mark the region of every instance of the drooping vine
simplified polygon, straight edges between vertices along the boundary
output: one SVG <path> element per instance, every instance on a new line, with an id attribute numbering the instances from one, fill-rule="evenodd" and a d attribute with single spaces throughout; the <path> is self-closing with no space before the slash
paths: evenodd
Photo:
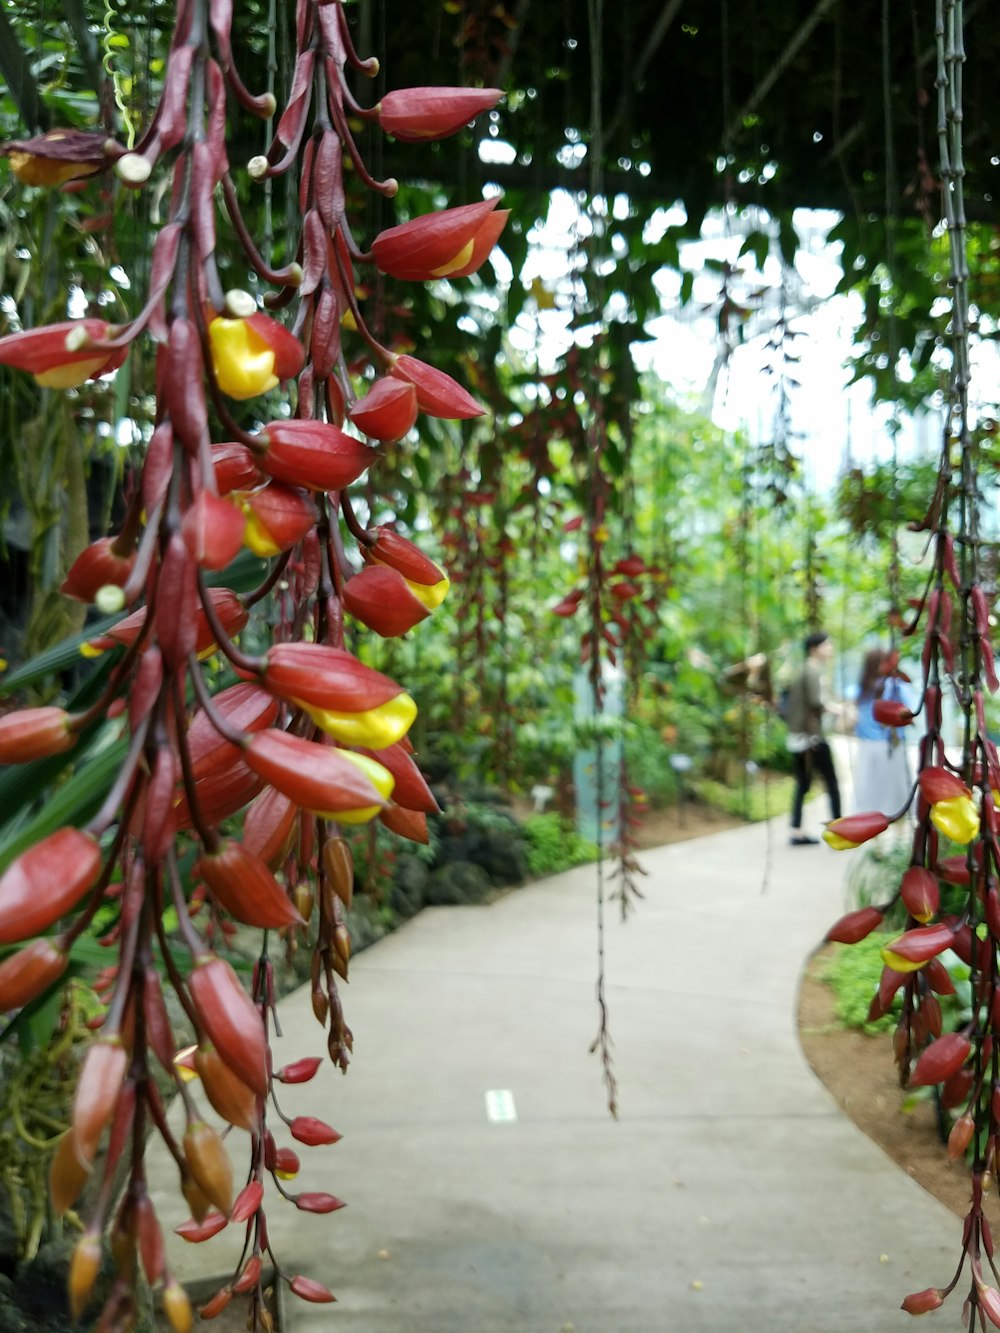
<path id="1" fill-rule="evenodd" d="M 37 185 L 115 174 L 125 190 L 147 189 L 168 169 L 166 220 L 154 239 L 142 307 L 125 323 L 76 318 L 0 339 L 0 361 L 61 392 L 119 369 L 143 337 L 155 345 L 155 404 L 139 473 L 121 528 L 86 549 L 68 573 L 65 595 L 125 615 L 91 640 L 88 654 L 115 654 L 99 696 L 85 709 L 25 708 L 0 719 L 0 763 L 66 755 L 98 724 L 120 734 L 121 763 L 85 826 L 60 826 L 22 851 L 0 878 L 0 946 L 21 945 L 0 961 L 0 1010 L 16 1009 L 60 982 L 78 940 L 111 910 L 103 941 L 115 952 L 102 1024 L 79 1069 L 69 1129 L 56 1148 L 49 1180 L 55 1210 L 66 1212 L 92 1176 L 85 1229 L 73 1253 L 68 1289 L 74 1317 L 88 1306 L 107 1242 L 118 1272 L 98 1325 L 109 1330 L 131 1326 L 140 1267 L 176 1330 L 191 1327 L 189 1298 L 169 1268 L 144 1166 L 148 1134 L 162 1137 L 193 1215 L 180 1232 L 199 1242 L 230 1226 L 239 1232 L 231 1276 L 201 1311 L 208 1318 L 239 1295 L 249 1299 L 249 1327 L 268 1327 L 261 1279 L 267 1263 L 298 1298 L 323 1304 L 334 1296 L 318 1278 L 296 1273 L 270 1245 L 266 1215 L 279 1197 L 306 1214 L 340 1209 L 333 1194 L 287 1188 L 298 1167 L 297 1148 L 336 1143 L 334 1127 L 290 1110 L 295 1085 L 317 1074 L 318 1057 L 279 1067 L 271 1053 L 278 1022 L 270 951 L 275 934 L 311 947 L 312 1004 L 334 1063 L 346 1070 L 353 1043 L 337 984 L 348 975 L 353 871 L 345 831 L 376 818 L 404 837 L 426 839 L 426 815 L 437 808 L 406 741 L 416 706 L 406 690 L 353 655 L 346 634 L 352 620 L 387 638 L 404 634 L 438 607 L 449 587 L 441 568 L 391 525 L 365 526 L 350 490 L 423 415 L 462 420 L 483 410 L 456 381 L 416 355 L 393 353 L 366 319 L 360 274 L 372 269 L 412 282 L 474 273 L 497 240 L 506 218 L 495 197 L 403 221 L 362 244 L 352 221 L 358 193 L 393 198 L 397 185 L 369 173 L 351 126 L 367 121 L 403 142 L 446 138 L 499 99 L 496 89 L 406 88 L 369 107 L 353 88 L 378 72 L 378 60 L 356 53 L 343 4 L 298 0 L 292 84 L 268 146 L 244 168 L 252 183 L 288 176 L 299 205 L 280 268 L 245 220 L 228 146 L 240 112 L 265 120 L 277 111 L 273 94 L 249 91 L 234 59 L 233 6 L 226 0 L 179 0 L 159 104 L 132 149 L 100 133 L 58 130 L 5 147 L 15 173 Z M 218 949 L 235 921 L 264 932 L 248 989 Z M 249 1131 L 249 1157 L 236 1174 L 225 1143 L 201 1112 L 202 1096 L 226 1122 Z M 180 1069 L 164 989 L 171 989 L 195 1037 L 192 1083 Z M 243 547 L 266 562 L 258 586 L 239 593 L 225 582 Z M 182 1133 L 168 1125 L 157 1076 L 175 1089 L 184 1106 Z M 241 264 L 252 281 L 227 290 L 222 279 Z"/>

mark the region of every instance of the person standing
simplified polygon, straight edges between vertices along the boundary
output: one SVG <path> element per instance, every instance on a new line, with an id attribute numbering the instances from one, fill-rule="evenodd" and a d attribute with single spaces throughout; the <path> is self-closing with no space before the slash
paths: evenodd
<path id="1" fill-rule="evenodd" d="M 802 670 L 790 684 L 785 707 L 785 717 L 788 728 L 787 746 L 792 756 L 796 783 L 791 814 L 790 844 L 794 846 L 817 845 L 819 840 L 802 832 L 803 805 L 816 771 L 822 778 L 827 788 L 832 820 L 841 817 L 841 798 L 832 753 L 824 735 L 824 713 L 830 710 L 824 698 L 822 667 L 833 656 L 833 643 L 825 632 L 813 632 L 804 640 L 806 659 Z"/>
<path id="2" fill-rule="evenodd" d="M 899 730 L 881 724 L 874 719 L 874 705 L 878 699 L 905 702 L 899 679 L 884 672 L 889 655 L 883 648 L 874 648 L 864 656 L 858 692 L 855 734 L 857 741 L 854 768 L 855 809 L 859 811 L 877 810 L 891 814 L 905 806 L 910 796 L 912 781 L 906 749 Z"/>

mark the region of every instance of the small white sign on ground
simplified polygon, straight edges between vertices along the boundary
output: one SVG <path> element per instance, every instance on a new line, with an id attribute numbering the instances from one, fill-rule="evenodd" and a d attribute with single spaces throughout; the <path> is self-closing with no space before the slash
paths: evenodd
<path id="1" fill-rule="evenodd" d="M 490 1123 L 509 1123 L 516 1122 L 518 1118 L 515 1100 L 512 1092 L 507 1089 L 495 1089 L 485 1091 L 486 1116 Z"/>

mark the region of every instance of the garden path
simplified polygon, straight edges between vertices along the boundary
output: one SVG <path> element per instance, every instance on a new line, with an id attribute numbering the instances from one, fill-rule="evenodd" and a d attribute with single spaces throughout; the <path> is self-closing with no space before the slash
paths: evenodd
<path id="1" fill-rule="evenodd" d="M 607 930 L 608 998 L 622 1118 L 614 1123 L 605 1108 L 599 1063 L 586 1051 L 596 1031 L 594 868 L 584 867 L 508 895 L 485 907 L 428 909 L 354 961 L 344 1000 L 356 1038 L 356 1060 L 346 1080 L 329 1070 L 284 1097 L 291 1108 L 331 1119 L 345 1138 L 335 1149 L 306 1150 L 300 1189 L 331 1189 L 351 1205 L 334 1216 L 314 1218 L 277 1205 L 269 1215 L 272 1239 L 283 1263 L 329 1282 L 339 1299 L 332 1308 L 288 1302 L 294 1333 L 633 1333 L 882 1333 L 911 1324 L 897 1306 L 906 1293 L 948 1281 L 960 1244 L 958 1222 L 844 1118 L 806 1064 L 795 1037 L 795 994 L 802 963 L 840 909 L 845 859 L 824 847 L 790 849 L 780 822 L 749 826 L 644 853 L 646 899 L 627 926 L 610 916 Z M 279 1061 L 321 1051 L 323 1044 L 304 989 L 283 1001 Z M 174 1247 L 184 1280 L 221 1270 L 236 1241 L 224 1234 L 206 1246 Z M 150 1166 L 163 1221 L 177 1222 L 175 1171 L 161 1156 Z M 509 1089 L 518 1119 L 491 1123 L 485 1095 Z"/>

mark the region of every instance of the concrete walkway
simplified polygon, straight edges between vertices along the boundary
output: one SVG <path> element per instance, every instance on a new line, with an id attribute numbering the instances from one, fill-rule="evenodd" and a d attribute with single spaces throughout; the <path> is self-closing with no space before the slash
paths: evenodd
<path id="1" fill-rule="evenodd" d="M 295 1333 L 687 1333 L 880 1333 L 912 1324 L 897 1308 L 905 1293 L 947 1281 L 957 1259 L 961 1224 L 846 1121 L 805 1063 L 795 1035 L 797 981 L 805 959 L 839 911 L 845 859 L 823 847 L 791 849 L 775 824 L 766 892 L 761 889 L 769 833 L 760 825 L 644 853 L 646 901 L 625 927 L 609 919 L 607 991 L 622 1114 L 617 1124 L 606 1115 L 598 1059 L 586 1052 L 596 1030 L 594 868 L 580 869 L 510 894 L 488 907 L 429 909 L 355 961 L 344 1001 L 356 1039 L 354 1064 L 346 1080 L 325 1069 L 312 1084 L 285 1092 L 289 1109 L 330 1118 L 345 1137 L 334 1149 L 306 1150 L 298 1188 L 332 1190 L 351 1205 L 332 1217 L 313 1218 L 275 1204 L 268 1220 L 282 1263 L 330 1283 L 340 1303 L 322 1308 L 289 1301 Z M 323 1051 L 306 992 L 299 992 L 280 1008 L 286 1034 L 275 1060 Z M 236 1240 L 225 1233 L 208 1245 L 173 1248 L 182 1279 L 223 1270 Z M 177 1222 L 175 1171 L 159 1160 L 152 1177 L 165 1222 Z M 491 1124 L 485 1111 L 487 1090 L 510 1090 L 517 1121 Z"/>

